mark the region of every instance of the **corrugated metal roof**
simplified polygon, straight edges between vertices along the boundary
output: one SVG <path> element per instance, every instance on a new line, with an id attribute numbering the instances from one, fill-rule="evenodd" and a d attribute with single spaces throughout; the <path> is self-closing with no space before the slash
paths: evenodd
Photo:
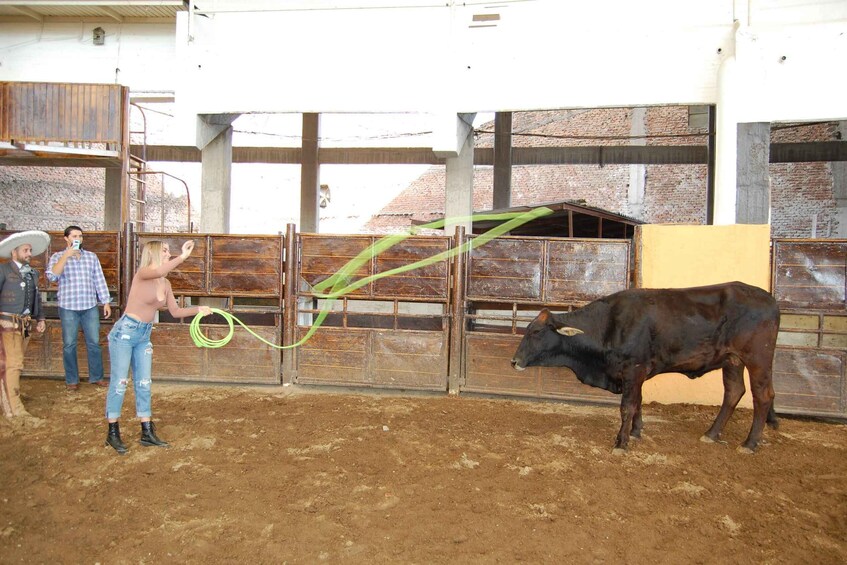
<path id="1" fill-rule="evenodd" d="M 39 0 L 21 1 L 0 0 L 0 21 L 13 22 L 42 21 L 46 22 L 87 21 L 119 21 L 135 22 L 154 21 L 175 21 L 177 12 L 186 10 L 185 3 L 180 0 L 167 0 L 151 1 L 147 0 L 73 1 Z"/>

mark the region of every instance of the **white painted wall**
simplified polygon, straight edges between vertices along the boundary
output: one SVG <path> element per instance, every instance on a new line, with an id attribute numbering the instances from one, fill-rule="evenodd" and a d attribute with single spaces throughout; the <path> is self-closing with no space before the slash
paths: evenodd
<path id="1" fill-rule="evenodd" d="M 717 102 L 717 74 L 723 59 L 736 53 L 739 76 L 739 119 L 744 122 L 847 117 L 847 100 L 843 95 L 847 75 L 836 68 L 847 55 L 847 2 L 826 0 L 652 0 L 641 2 L 622 0 L 459 3 L 397 0 L 335 2 L 321 1 L 209 0 L 201 3 L 206 17 L 181 13 L 176 36 L 181 65 L 179 95 L 201 113 L 256 111 L 364 112 L 403 111 L 460 112 Z M 495 27 L 472 28 L 474 16 L 497 13 L 501 18 Z"/>
<path id="2" fill-rule="evenodd" d="M 98 23 L 33 23 L 20 24 L 6 23 L 0 25 L 0 81 L 60 82 L 122 84 L 137 92 L 173 91 L 175 82 L 175 26 L 171 24 L 126 24 L 102 22 Z M 105 45 L 93 45 L 93 30 L 98 26 L 106 31 Z"/>
<path id="3" fill-rule="evenodd" d="M 200 3 L 204 16 L 181 12 L 176 24 L 65 23 L 4 23 L 0 29 L 0 80 L 122 83 L 134 92 L 176 90 L 179 114 L 262 112 L 419 112 L 432 114 L 439 127 L 453 128 L 443 117 L 465 112 L 717 102 L 719 66 L 735 53 L 738 79 L 735 97 L 738 121 L 847 119 L 847 75 L 840 67 L 847 58 L 847 2 L 840 0 L 595 0 L 591 2 L 572 0 L 499 1 L 495 3 L 420 0 L 207 0 Z M 500 15 L 495 27 L 475 27 L 474 16 Z M 107 31 L 106 46 L 92 45 L 92 30 L 99 25 Z M 194 137 L 194 124 L 184 132 Z"/>

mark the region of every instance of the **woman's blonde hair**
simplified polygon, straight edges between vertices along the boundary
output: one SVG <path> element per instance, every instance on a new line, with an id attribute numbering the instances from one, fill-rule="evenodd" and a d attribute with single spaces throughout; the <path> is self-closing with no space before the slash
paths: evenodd
<path id="1" fill-rule="evenodd" d="M 143 245 L 140 262 L 138 268 L 140 269 L 152 266 L 154 269 L 162 265 L 162 257 L 161 253 L 164 242 L 157 240 L 151 240 Z"/>

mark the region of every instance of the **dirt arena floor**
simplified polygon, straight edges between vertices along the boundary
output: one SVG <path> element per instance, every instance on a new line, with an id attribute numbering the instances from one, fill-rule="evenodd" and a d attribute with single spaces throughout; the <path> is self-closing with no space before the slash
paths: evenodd
<path id="1" fill-rule="evenodd" d="M 0 416 L 0 563 L 336 563 L 792 563 L 847 564 L 847 426 L 834 422 L 783 417 L 779 431 L 766 430 L 766 442 L 754 456 L 735 452 L 748 430 L 752 412 L 739 409 L 725 433 L 726 445 L 699 442 L 717 412 L 715 407 L 645 405 L 645 436 L 620 457 L 610 450 L 618 425 L 618 409 L 542 402 L 438 396 L 334 393 L 283 387 L 230 387 L 157 384 L 154 388 L 154 407 L 160 437 L 173 442 L 170 449 L 139 446 L 137 420 L 125 417 L 123 435 L 131 450 L 123 457 L 104 445 L 104 391 L 84 383 L 77 394 L 68 394 L 59 380 L 24 379 L 25 406 L 44 421 L 14 426 Z M 133 398 L 128 394 L 125 414 L 134 415 Z"/>

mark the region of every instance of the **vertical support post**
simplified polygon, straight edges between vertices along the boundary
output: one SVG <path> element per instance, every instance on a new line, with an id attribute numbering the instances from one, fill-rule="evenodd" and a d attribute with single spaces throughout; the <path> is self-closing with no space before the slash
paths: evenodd
<path id="1" fill-rule="evenodd" d="M 739 123 L 738 128 L 736 180 L 737 184 L 736 207 L 736 216 L 735 220 L 737 224 L 768 224 L 770 216 L 769 148 L 770 144 L 770 122 L 758 122 L 756 123 Z"/>
<path id="2" fill-rule="evenodd" d="M 465 299 L 465 253 L 459 253 L 453 259 L 453 277 L 450 324 L 450 342 L 448 366 L 448 394 L 457 395 L 464 381 L 465 374 L 464 359 Z M 465 227 L 457 224 L 453 243 L 454 247 L 459 247 L 464 243 L 465 235 Z"/>
<path id="3" fill-rule="evenodd" d="M 472 222 L 470 218 L 473 213 L 474 144 L 473 131 L 473 121 L 475 114 L 460 114 L 456 116 L 457 124 L 457 130 L 456 137 L 458 150 L 455 156 L 448 156 L 445 161 L 446 178 L 445 187 L 445 232 L 457 225 L 464 225 L 467 229 L 472 230 Z"/>
<path id="4" fill-rule="evenodd" d="M 230 124 L 220 131 L 201 151 L 201 195 L 201 208 L 200 231 L 206 233 L 230 233 L 232 148 L 233 129 Z"/>
<path id="5" fill-rule="evenodd" d="M 493 209 L 497 210 L 511 207 L 511 179 L 512 165 L 511 161 L 512 149 L 512 112 L 496 112 L 495 117 L 494 162 L 493 193 Z"/>
<path id="6" fill-rule="evenodd" d="M 282 289 L 282 345 L 289 346 L 296 341 L 298 270 L 298 249 L 296 228 L 295 224 L 287 224 L 284 242 L 284 277 Z M 282 350 L 282 384 L 290 384 L 296 381 L 296 348 Z"/>
<path id="7" fill-rule="evenodd" d="M 713 225 L 715 212 L 714 207 L 715 194 L 716 152 L 716 109 L 714 105 L 708 105 L 708 112 L 707 156 L 707 174 L 706 181 L 707 185 L 706 208 L 706 225 Z"/>
<path id="8" fill-rule="evenodd" d="M 319 152 L 320 126 L 320 114 L 314 113 L 303 113 L 302 119 L 301 166 L 301 178 L 300 211 L 299 225 L 301 233 L 319 233 L 320 198 L 320 175 Z"/>
<path id="9" fill-rule="evenodd" d="M 113 229 L 119 229 L 124 225 L 130 221 L 130 197 L 129 174 L 130 148 L 130 92 L 129 87 L 121 87 L 122 115 L 121 122 L 122 136 L 120 179 L 120 224 Z M 104 216 L 104 224 L 106 219 Z"/>
<path id="10" fill-rule="evenodd" d="M 131 222 L 126 221 L 123 225 L 123 240 L 122 251 L 123 265 L 119 272 L 123 273 L 119 291 L 119 299 L 121 309 L 125 308 L 131 283 L 135 270 L 135 254 L 134 250 L 135 244 L 134 236 Z M 116 314 L 115 319 L 121 317 Z"/>
<path id="11" fill-rule="evenodd" d="M 127 179 L 127 175 L 124 171 L 122 167 L 110 167 L 105 169 L 105 182 L 103 228 L 104 231 L 115 231 L 120 232 L 122 229 L 122 218 L 123 182 Z"/>

